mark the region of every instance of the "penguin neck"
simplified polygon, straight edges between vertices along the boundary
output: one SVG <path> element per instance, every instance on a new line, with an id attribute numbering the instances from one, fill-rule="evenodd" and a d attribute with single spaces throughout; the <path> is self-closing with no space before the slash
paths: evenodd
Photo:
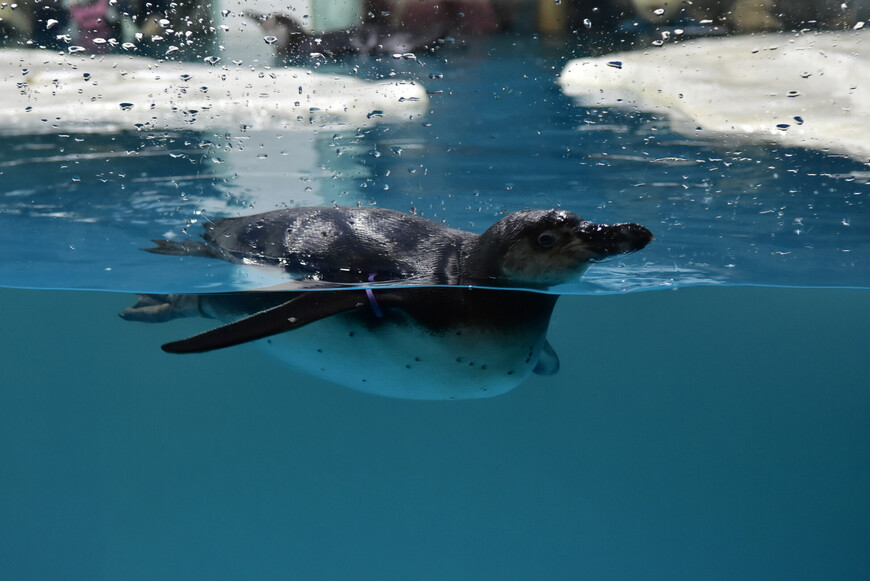
<path id="1" fill-rule="evenodd" d="M 535 291 L 545 291 L 552 285 L 548 282 L 544 283 L 533 280 L 514 278 L 505 268 L 506 253 L 500 240 L 489 240 L 486 232 L 475 240 L 469 242 L 465 248 L 461 280 L 461 284 L 506 289 L 511 289 Z"/>
<path id="2" fill-rule="evenodd" d="M 486 233 L 464 244 L 461 251 L 460 272 L 460 284 L 467 285 L 493 286 L 497 287 L 508 286 L 510 282 L 505 275 L 500 265 L 502 258 L 492 247 L 486 239 Z"/>

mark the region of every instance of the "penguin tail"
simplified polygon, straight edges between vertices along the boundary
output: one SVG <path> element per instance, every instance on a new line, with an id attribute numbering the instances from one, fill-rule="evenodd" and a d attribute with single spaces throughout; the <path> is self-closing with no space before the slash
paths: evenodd
<path id="1" fill-rule="evenodd" d="M 192 256 L 212 258 L 224 258 L 220 251 L 205 242 L 188 240 L 181 241 L 159 240 L 151 240 L 156 246 L 152 248 L 144 248 L 145 251 L 157 254 L 185 256 Z"/>

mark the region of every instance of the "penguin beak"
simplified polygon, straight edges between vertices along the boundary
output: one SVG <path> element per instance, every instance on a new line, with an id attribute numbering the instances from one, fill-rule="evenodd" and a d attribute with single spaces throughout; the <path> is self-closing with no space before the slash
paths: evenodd
<path id="1" fill-rule="evenodd" d="M 577 236 L 583 243 L 587 252 L 591 255 L 590 259 L 594 261 L 602 260 L 614 255 L 633 252 L 643 249 L 653 238 L 653 234 L 646 228 L 636 223 L 624 223 L 608 225 L 596 224 L 589 222 L 582 222 L 577 230 Z"/>

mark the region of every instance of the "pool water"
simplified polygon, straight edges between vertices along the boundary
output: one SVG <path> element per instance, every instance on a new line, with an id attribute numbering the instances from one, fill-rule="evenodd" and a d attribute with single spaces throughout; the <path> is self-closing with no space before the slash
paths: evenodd
<path id="1" fill-rule="evenodd" d="M 364 127 L 354 125 L 268 130 L 234 126 L 224 131 L 201 129 L 141 131 L 6 135 L 0 153 L 4 192 L 0 199 L 0 282 L 3 286 L 113 290 L 133 292 L 191 292 L 251 289 L 264 285 L 264 280 L 226 264 L 168 258 L 140 252 L 154 237 L 199 238 L 202 221 L 302 205 L 372 205 L 416 213 L 458 228 L 481 232 L 508 211 L 561 206 L 597 223 L 633 221 L 651 228 L 657 241 L 641 253 L 593 268 L 583 280 L 557 288 L 559 293 L 590 294 L 717 284 L 739 284 L 868 288 L 870 277 L 870 227 L 866 205 L 870 190 L 868 164 L 818 152 L 689 138 L 671 131 L 664 117 L 627 110 L 578 107 L 556 86 L 556 76 L 568 59 L 585 54 L 577 47 L 526 38 L 507 37 L 408 60 L 360 58 L 319 66 L 318 72 L 370 79 L 396 79 L 422 83 L 430 94 L 429 112 L 425 117 Z"/>
<path id="2" fill-rule="evenodd" d="M 427 85 L 432 109 L 424 120 L 314 132 L 182 131 L 7 136 L 0 147 L 4 184 L 0 202 L 0 298 L 4 332 L 0 354 L 0 572 L 8 579 L 574 579 L 861 579 L 870 575 L 870 393 L 865 343 L 868 307 L 867 164 L 821 153 L 703 142 L 676 135 L 656 115 L 576 107 L 554 85 L 555 75 L 577 49 L 530 40 L 502 39 L 411 62 L 360 58 L 320 69 L 374 78 L 393 72 Z M 418 402 L 370 396 L 301 376 L 252 345 L 196 356 L 167 356 L 158 345 L 209 328 L 208 320 L 182 320 L 159 326 L 128 323 L 115 316 L 134 301 L 134 291 L 171 292 L 250 288 L 263 282 L 222 265 L 141 253 L 152 237 L 197 236 L 202 219 L 333 201 L 414 211 L 457 227 L 481 232 L 503 212 L 526 207 L 564 206 L 597 221 L 636 221 L 653 229 L 657 240 L 639 254 L 591 268 L 587 280 L 564 288 L 548 335 L 563 364 L 558 376 L 532 378 L 507 395 L 474 402 Z"/>
<path id="3" fill-rule="evenodd" d="M 870 571 L 870 506 L 870 433 L 866 351 L 867 293 L 851 290 L 744 288 L 695 288 L 620 296 L 571 296 L 559 300 L 549 338 L 564 364 L 557 377 L 536 377 L 499 398 L 461 402 L 418 402 L 370 396 L 298 376 L 252 345 L 195 357 L 169 357 L 156 348 L 163 340 L 205 328 L 205 322 L 186 320 L 172 327 L 133 325 L 114 316 L 130 302 L 123 294 L 1 290 L 5 334 L 0 412 L 0 515 L 0 565 L 9 579 L 303 579 L 737 579 L 861 579 Z"/>

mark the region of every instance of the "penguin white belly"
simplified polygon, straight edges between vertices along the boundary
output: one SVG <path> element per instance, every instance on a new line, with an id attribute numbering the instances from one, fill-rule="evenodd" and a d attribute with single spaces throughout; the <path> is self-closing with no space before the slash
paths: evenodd
<path id="1" fill-rule="evenodd" d="M 505 336 L 483 330 L 465 328 L 435 333 L 417 325 L 387 324 L 373 326 L 362 324 L 353 315 L 338 315 L 256 342 L 280 359 L 298 369 L 331 382 L 376 395 L 408 399 L 447 400 L 493 397 L 512 390 L 531 374 L 540 358 L 545 336 Z"/>

